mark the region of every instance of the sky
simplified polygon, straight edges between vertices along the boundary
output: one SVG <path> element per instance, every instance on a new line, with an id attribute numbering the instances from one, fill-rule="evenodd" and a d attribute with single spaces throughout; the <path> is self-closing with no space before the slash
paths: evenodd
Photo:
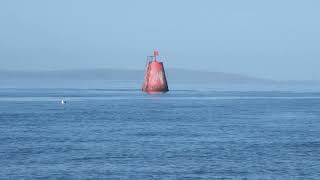
<path id="1" fill-rule="evenodd" d="M 151 55 L 154 49 L 158 49 L 161 55 L 166 57 L 165 62 L 165 67 L 233 73 L 238 73 L 251 76 L 279 80 L 320 80 L 320 10 L 320 0 L 267 0 L 263 1 L 251 0 L 158 0 L 12 0 L 0 0 L 0 69 L 9 70 L 46 70 L 104 68 L 144 69 L 146 56 Z"/>

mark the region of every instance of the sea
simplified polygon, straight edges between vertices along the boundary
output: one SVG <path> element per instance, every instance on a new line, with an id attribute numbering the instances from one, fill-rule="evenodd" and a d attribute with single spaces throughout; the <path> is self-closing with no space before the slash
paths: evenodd
<path id="1" fill-rule="evenodd" d="M 219 88 L 212 86 L 208 88 L 198 85 L 189 86 L 180 85 L 165 94 L 145 94 L 131 84 L 109 88 L 0 88 L 0 179 L 123 179 L 127 180 L 154 179 L 183 179 L 187 180 L 208 179 L 279 179 L 288 180 L 295 179 L 320 180 L 320 89 L 308 88 L 264 88 L 256 89 L 248 87 Z M 67 102 L 62 105 L 61 100 Z"/>

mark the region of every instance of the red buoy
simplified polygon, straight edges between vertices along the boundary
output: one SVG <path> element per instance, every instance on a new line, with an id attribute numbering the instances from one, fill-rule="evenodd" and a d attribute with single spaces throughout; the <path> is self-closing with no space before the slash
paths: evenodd
<path id="1" fill-rule="evenodd" d="M 159 52 L 155 50 L 153 56 L 148 56 L 143 86 L 142 87 L 142 91 L 149 93 L 165 92 L 169 91 L 167 81 L 163 64 L 163 62 L 158 61 L 157 58 L 159 56 Z"/>

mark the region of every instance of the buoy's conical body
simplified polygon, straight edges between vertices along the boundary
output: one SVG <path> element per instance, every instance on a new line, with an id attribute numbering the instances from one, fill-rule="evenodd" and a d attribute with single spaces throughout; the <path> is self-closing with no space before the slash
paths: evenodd
<path id="1" fill-rule="evenodd" d="M 169 91 L 165 72 L 164 68 L 163 63 L 156 60 L 155 60 L 147 63 L 147 64 L 144 81 L 142 88 L 143 91 L 150 93 L 165 92 Z"/>

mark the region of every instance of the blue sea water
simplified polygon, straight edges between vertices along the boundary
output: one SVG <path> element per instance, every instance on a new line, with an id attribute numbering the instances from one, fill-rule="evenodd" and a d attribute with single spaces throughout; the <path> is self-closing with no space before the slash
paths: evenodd
<path id="1" fill-rule="evenodd" d="M 0 89 L 0 179 L 193 179 L 320 179 L 320 92 L 298 92 L 276 91 L 261 92 L 249 91 L 173 90 L 166 94 L 154 95 L 143 94 L 138 89 Z M 68 102 L 63 106 L 60 102 L 62 98 Z"/>

